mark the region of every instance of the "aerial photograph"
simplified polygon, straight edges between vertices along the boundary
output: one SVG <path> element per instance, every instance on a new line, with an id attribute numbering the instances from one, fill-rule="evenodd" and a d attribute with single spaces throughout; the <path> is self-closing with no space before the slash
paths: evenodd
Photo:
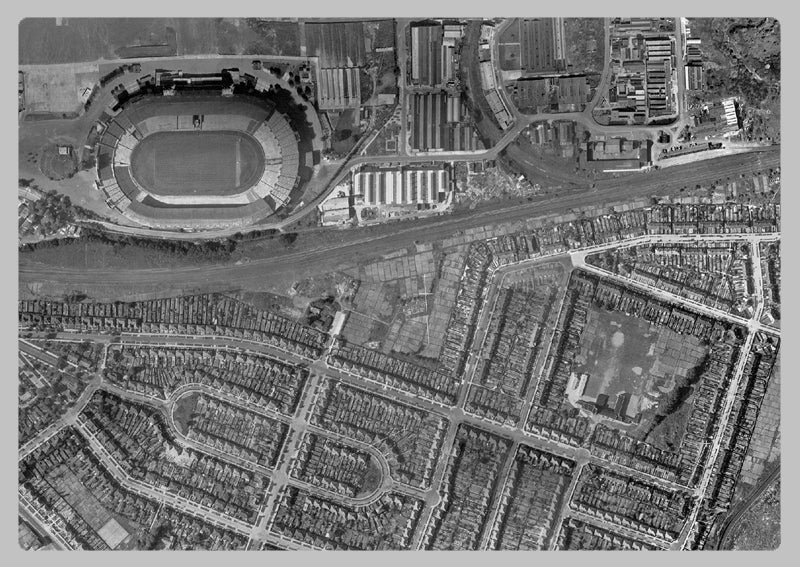
<path id="1" fill-rule="evenodd" d="M 638 550 L 776 550 L 781 544 L 781 80 L 781 25 L 777 18 L 611 17 L 483 18 L 26 18 L 18 27 L 18 446 L 17 525 L 20 550 Z"/>

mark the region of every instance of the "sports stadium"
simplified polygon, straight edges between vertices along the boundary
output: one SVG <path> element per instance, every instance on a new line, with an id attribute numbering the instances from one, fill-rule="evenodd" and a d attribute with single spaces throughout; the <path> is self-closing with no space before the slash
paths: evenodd
<path id="1" fill-rule="evenodd" d="M 291 193 L 298 185 L 300 158 L 297 136 L 286 118 L 268 100 L 248 95 L 181 93 L 172 91 L 171 96 L 145 95 L 127 101 L 98 126 L 101 130 L 97 155 L 97 184 L 106 195 L 107 203 L 138 224 L 163 229 L 204 229 L 245 226 L 264 218 L 289 202 Z"/>

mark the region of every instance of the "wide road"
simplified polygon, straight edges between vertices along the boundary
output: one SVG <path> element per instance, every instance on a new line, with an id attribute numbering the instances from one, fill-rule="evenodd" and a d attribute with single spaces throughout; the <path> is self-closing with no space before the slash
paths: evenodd
<path id="1" fill-rule="evenodd" d="M 263 289 L 269 281 L 284 281 L 287 277 L 295 279 L 306 269 L 318 272 L 351 266 L 360 261 L 413 245 L 417 241 L 429 242 L 443 239 L 466 229 L 502 222 L 512 222 L 550 214 L 566 212 L 573 208 L 631 200 L 644 196 L 677 193 L 683 186 L 708 183 L 718 179 L 758 170 L 778 167 L 780 162 L 779 147 L 772 147 L 751 154 L 729 156 L 689 165 L 679 170 L 663 170 L 630 178 L 602 181 L 594 191 L 548 198 L 486 210 L 467 211 L 446 216 L 381 226 L 374 229 L 355 229 L 331 234 L 330 240 L 314 248 L 299 250 L 275 250 L 269 258 L 255 259 L 244 265 L 226 264 L 137 270 L 66 268 L 28 262 L 24 254 L 20 255 L 19 278 L 20 285 L 41 282 L 55 282 L 71 289 L 81 285 L 158 284 L 166 288 L 185 289 L 190 286 L 234 285 L 245 288 Z"/>

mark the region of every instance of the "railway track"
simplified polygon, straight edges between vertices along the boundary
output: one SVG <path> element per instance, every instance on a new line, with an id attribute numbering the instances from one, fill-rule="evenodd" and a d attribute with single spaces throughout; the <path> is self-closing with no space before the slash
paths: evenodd
<path id="1" fill-rule="evenodd" d="M 780 475 L 780 463 L 770 472 L 770 473 L 745 500 L 736 505 L 722 523 L 718 533 L 717 539 L 712 546 L 713 549 L 720 550 L 726 549 L 725 545 L 728 538 L 731 534 L 732 530 L 750 508 L 766 491 Z"/>

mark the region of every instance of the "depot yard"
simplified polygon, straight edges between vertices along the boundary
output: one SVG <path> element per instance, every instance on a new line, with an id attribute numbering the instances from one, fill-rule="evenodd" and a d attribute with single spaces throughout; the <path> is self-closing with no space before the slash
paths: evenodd
<path id="1" fill-rule="evenodd" d="M 154 193 L 164 195 L 225 195 L 238 192 L 241 188 L 251 186 L 263 171 L 263 152 L 252 137 L 236 132 L 216 132 L 160 132 L 150 135 L 137 145 L 131 158 L 133 175 L 146 188 Z"/>

